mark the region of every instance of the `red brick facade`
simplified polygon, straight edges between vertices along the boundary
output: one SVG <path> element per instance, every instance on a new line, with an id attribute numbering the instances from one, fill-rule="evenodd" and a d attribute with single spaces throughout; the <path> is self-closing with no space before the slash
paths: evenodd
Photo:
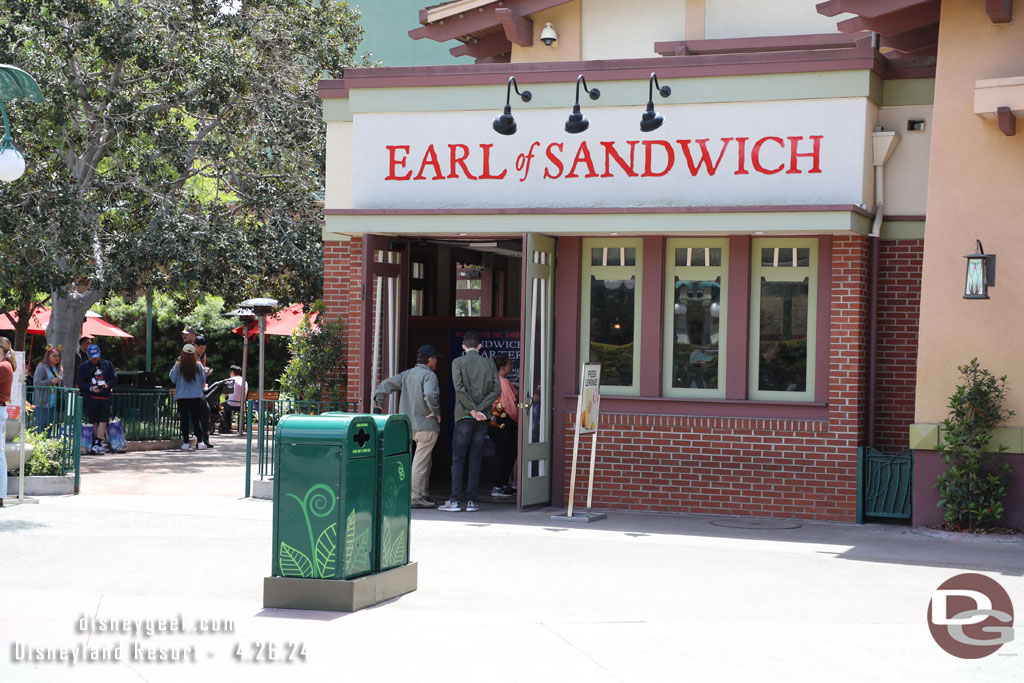
<path id="1" fill-rule="evenodd" d="M 362 338 L 363 290 L 363 259 L 362 238 L 357 237 L 347 241 L 324 241 L 324 292 L 325 314 L 330 319 L 341 318 L 346 327 L 348 341 L 347 354 L 348 380 L 347 397 L 348 401 L 360 401 L 362 385 L 359 369 L 362 365 Z"/>
<path id="2" fill-rule="evenodd" d="M 909 427 L 914 421 L 917 356 L 923 253 L 923 240 L 887 240 L 881 242 L 879 282 L 877 380 L 875 447 L 886 454 L 895 454 L 909 447 Z"/>

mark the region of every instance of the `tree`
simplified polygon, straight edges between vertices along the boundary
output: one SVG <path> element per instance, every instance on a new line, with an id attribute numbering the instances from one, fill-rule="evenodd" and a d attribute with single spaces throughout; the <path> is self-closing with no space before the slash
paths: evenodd
<path id="1" fill-rule="evenodd" d="M 205 290 L 220 293 L 230 300 L 269 294 L 283 301 L 318 299 L 322 280 L 320 216 L 325 141 L 316 88 L 318 77 L 340 77 L 353 60 L 360 35 L 356 10 L 345 3 L 307 0 L 7 0 L 0 4 L 0 61 L 16 64 L 37 78 L 46 100 L 41 104 L 17 102 L 9 108 L 16 125 L 16 142 L 29 160 L 30 170 L 16 182 L 0 188 L 0 241 L 4 255 L 23 252 L 25 267 L 16 274 L 28 291 L 51 291 L 52 314 L 47 340 L 74 349 L 86 310 L 110 292 L 132 296 L 142 289 L 158 289 L 188 299 Z"/>
<path id="2" fill-rule="evenodd" d="M 304 317 L 290 339 L 289 348 L 292 356 L 281 377 L 281 390 L 295 400 L 332 402 L 345 400 L 347 391 L 347 346 L 344 326 L 340 318 L 336 321 L 328 321 L 320 307 L 319 312 L 319 325 L 315 330 L 310 324 L 308 315 Z"/>

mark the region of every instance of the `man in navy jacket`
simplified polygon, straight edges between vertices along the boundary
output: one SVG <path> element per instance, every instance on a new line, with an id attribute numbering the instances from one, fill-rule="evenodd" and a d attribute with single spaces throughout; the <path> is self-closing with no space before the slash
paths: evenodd
<path id="1" fill-rule="evenodd" d="M 87 353 L 89 362 L 80 364 L 77 375 L 77 383 L 84 402 L 83 410 L 86 416 L 93 425 L 93 446 L 90 453 L 105 453 L 103 442 L 106 435 L 107 424 L 110 418 L 112 389 L 117 383 L 117 375 L 113 364 L 108 360 L 102 359 L 100 347 L 95 344 L 88 346 Z"/>

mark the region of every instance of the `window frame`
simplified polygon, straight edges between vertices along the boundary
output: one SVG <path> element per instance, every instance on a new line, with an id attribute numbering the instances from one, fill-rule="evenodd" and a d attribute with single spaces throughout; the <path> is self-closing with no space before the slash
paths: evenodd
<path id="1" fill-rule="evenodd" d="M 591 292 L 590 278 L 595 275 L 600 279 L 614 279 L 627 280 L 631 274 L 635 282 L 634 293 L 633 350 L 632 384 L 627 386 L 615 386 L 602 383 L 600 388 L 602 395 L 640 396 L 640 387 L 643 296 L 643 256 L 644 238 L 609 238 L 583 238 L 581 245 L 581 289 L 580 344 L 579 351 L 582 362 L 590 362 Z M 595 248 L 634 248 L 636 256 L 635 264 L 631 266 L 591 266 L 591 250 Z M 625 271 L 629 271 L 625 277 L 619 277 Z"/>
<path id="2" fill-rule="evenodd" d="M 662 316 L 662 376 L 661 395 L 666 397 L 700 399 L 722 399 L 726 397 L 726 386 L 728 355 L 728 289 L 730 254 L 728 238 L 713 238 L 688 237 L 684 238 L 667 238 L 662 242 L 665 255 L 665 268 L 663 294 L 664 306 Z M 672 367 L 674 344 L 674 278 L 678 275 L 691 279 L 720 279 L 719 345 L 717 383 L 718 389 L 684 388 L 672 387 Z M 721 248 L 721 266 L 675 266 L 675 249 L 680 248 Z M 715 274 L 710 278 L 704 276 Z M 691 274 L 697 277 L 686 277 Z"/>
<path id="3" fill-rule="evenodd" d="M 818 346 L 818 301 L 820 284 L 819 275 L 819 237 L 808 238 L 752 238 L 750 250 L 750 292 L 748 334 L 747 400 L 757 401 L 814 402 L 816 398 Z M 805 274 L 808 283 L 806 383 L 803 392 L 775 391 L 765 391 L 758 388 L 760 373 L 760 340 L 761 278 L 769 274 L 776 277 L 765 277 L 770 282 L 793 282 L 797 280 L 784 277 L 792 274 Z M 809 266 L 777 267 L 764 267 L 761 262 L 761 252 L 762 248 L 809 248 Z"/>

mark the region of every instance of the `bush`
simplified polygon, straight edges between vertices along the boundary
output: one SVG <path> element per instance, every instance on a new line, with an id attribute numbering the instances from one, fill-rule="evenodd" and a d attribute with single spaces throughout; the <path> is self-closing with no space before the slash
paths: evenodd
<path id="1" fill-rule="evenodd" d="M 64 474 L 63 462 L 64 456 L 62 442 L 58 439 L 53 439 L 45 436 L 34 430 L 29 430 L 26 439 L 26 444 L 31 444 L 33 448 L 32 456 L 25 463 L 25 476 L 56 476 Z M 11 462 L 10 458 L 11 452 L 17 452 L 17 442 L 12 442 L 13 448 L 8 448 L 8 462 Z M 14 468 L 9 471 L 9 476 L 17 476 L 19 468 Z"/>
<path id="2" fill-rule="evenodd" d="M 347 389 L 347 367 L 346 362 L 347 348 L 344 326 L 340 319 L 333 322 L 328 320 L 319 307 L 319 329 L 313 329 L 306 316 L 292 335 L 289 346 L 292 356 L 281 377 L 281 391 L 297 401 L 345 401 Z"/>
<path id="3" fill-rule="evenodd" d="M 1004 409 L 1006 376 L 998 378 L 979 366 L 976 358 L 959 368 L 963 383 L 958 385 L 949 400 L 950 415 L 942 422 L 940 452 L 948 469 L 940 475 L 934 486 L 940 490 L 939 507 L 944 508 L 944 520 L 949 526 L 974 530 L 983 525 L 999 525 L 1004 513 L 1003 500 L 1007 493 L 1007 485 L 1012 478 L 1012 468 L 1002 455 L 1007 447 L 1001 445 L 996 452 L 986 452 L 995 428 L 1014 415 L 1013 411 Z"/>

